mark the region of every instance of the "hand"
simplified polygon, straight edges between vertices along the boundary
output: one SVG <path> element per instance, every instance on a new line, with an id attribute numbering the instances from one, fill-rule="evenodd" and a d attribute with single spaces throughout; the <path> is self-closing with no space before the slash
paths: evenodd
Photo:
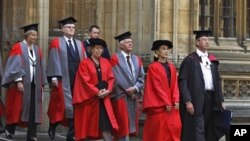
<path id="1" fill-rule="evenodd" d="M 179 109 L 179 103 L 177 101 L 174 106 L 174 109 L 177 109 L 175 110 Z"/>
<path id="2" fill-rule="evenodd" d="M 224 102 L 221 103 L 223 109 L 225 110 L 226 108 L 226 106 Z"/>
<path id="3" fill-rule="evenodd" d="M 133 100 L 137 99 L 137 95 L 136 94 L 132 94 L 131 96 L 132 100 Z"/>
<path id="4" fill-rule="evenodd" d="M 58 87 L 58 80 L 52 80 L 52 84 L 53 86 Z"/>
<path id="5" fill-rule="evenodd" d="M 18 84 L 17 85 L 18 91 L 23 92 L 24 90 L 23 82 L 21 81 L 20 81 L 16 83 Z"/>
<path id="6" fill-rule="evenodd" d="M 126 89 L 126 92 L 131 95 L 135 93 L 136 93 L 136 88 L 134 87 L 130 87 Z"/>
<path id="7" fill-rule="evenodd" d="M 110 92 L 110 91 L 105 89 L 101 89 L 98 94 L 98 96 L 97 94 L 98 98 L 102 99 L 107 96 Z"/>
<path id="8" fill-rule="evenodd" d="M 172 107 L 170 106 L 166 106 L 166 111 L 169 112 L 171 111 Z"/>
<path id="9" fill-rule="evenodd" d="M 44 88 L 43 86 L 41 90 L 42 96 L 42 103 L 44 100 Z"/>
<path id="10" fill-rule="evenodd" d="M 187 102 L 186 104 L 186 108 L 189 114 L 192 115 L 194 114 L 194 108 L 192 103 L 191 102 Z"/>
<path id="11" fill-rule="evenodd" d="M 103 89 L 103 94 L 106 96 L 111 93 L 110 92 L 109 90 Z"/>

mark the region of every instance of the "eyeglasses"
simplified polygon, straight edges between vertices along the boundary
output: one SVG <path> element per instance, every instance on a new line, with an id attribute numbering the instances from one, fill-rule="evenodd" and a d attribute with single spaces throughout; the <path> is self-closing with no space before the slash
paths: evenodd
<path id="1" fill-rule="evenodd" d="M 75 29 L 75 26 L 63 26 L 66 28 L 70 28 Z"/>

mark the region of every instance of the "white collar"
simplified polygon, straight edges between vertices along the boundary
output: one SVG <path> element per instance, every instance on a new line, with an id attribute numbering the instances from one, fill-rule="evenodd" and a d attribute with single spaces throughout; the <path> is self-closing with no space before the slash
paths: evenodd
<path id="1" fill-rule="evenodd" d="M 125 53 L 122 49 L 121 51 L 122 55 L 126 58 L 127 56 L 131 56 L 130 52 L 129 54 Z"/>
<path id="2" fill-rule="evenodd" d="M 73 39 L 74 38 L 69 38 L 65 36 L 64 35 L 64 39 L 65 39 L 67 43 L 69 39 L 72 43 Z"/>
<path id="3" fill-rule="evenodd" d="M 204 56 L 208 57 L 208 55 L 207 50 L 205 53 L 201 51 L 198 49 L 196 49 L 196 53 L 197 53 L 199 57 L 206 57 Z"/>

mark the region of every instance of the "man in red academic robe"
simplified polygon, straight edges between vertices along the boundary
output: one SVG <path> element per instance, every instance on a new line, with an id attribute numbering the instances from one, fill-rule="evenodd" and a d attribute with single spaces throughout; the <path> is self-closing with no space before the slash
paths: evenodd
<path id="1" fill-rule="evenodd" d="M 149 65 L 148 71 L 146 79 L 144 92 L 143 103 L 143 112 L 147 114 L 147 115 L 143 131 L 143 141 L 180 141 L 181 128 L 181 124 L 179 112 L 179 94 L 177 76 L 176 70 L 173 64 L 167 61 L 168 54 L 172 46 L 172 42 L 165 40 L 158 40 L 153 43 L 152 50 L 156 52 L 157 57 L 153 63 Z"/>

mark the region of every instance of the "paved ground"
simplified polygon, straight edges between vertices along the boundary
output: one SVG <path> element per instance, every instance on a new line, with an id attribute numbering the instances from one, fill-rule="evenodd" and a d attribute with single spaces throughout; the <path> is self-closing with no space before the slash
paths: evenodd
<path id="1" fill-rule="evenodd" d="M 1 134 L 0 137 L 0 141 L 26 141 L 26 132 L 16 131 L 16 135 L 12 137 L 14 138 L 11 140 L 9 140 L 5 138 L 5 134 Z M 50 141 L 49 137 L 47 133 L 38 133 L 37 135 L 37 139 L 40 141 Z M 66 137 L 64 136 L 66 135 L 56 134 L 55 140 L 52 141 L 65 141 Z M 143 141 L 140 139 L 133 139 L 130 141 Z M 225 139 L 223 138 L 219 141 L 225 141 Z M 103 141 L 101 140 L 94 140 L 97 141 Z"/>
<path id="2" fill-rule="evenodd" d="M 26 141 L 26 132 L 24 132 L 16 131 L 16 134 L 14 135 L 12 140 L 7 139 L 5 138 L 5 134 L 0 135 L 0 141 Z M 48 141 L 50 140 L 48 134 L 46 133 L 38 133 L 37 135 L 37 139 L 40 141 Z M 56 134 L 55 140 L 52 141 L 64 141 L 66 138 L 64 135 Z"/>
<path id="3" fill-rule="evenodd" d="M 12 140 L 7 139 L 5 138 L 5 134 L 1 134 L 0 137 L 0 141 L 26 141 L 26 132 L 20 131 L 16 131 L 15 135 L 14 135 Z M 37 136 L 38 141 L 65 141 L 66 139 L 65 135 L 58 134 L 57 133 L 55 138 L 54 140 L 50 140 L 48 134 L 46 133 L 38 133 Z M 141 141 L 141 139 L 131 139 L 131 141 Z M 93 141 L 104 141 L 102 140 L 90 140 Z"/>

